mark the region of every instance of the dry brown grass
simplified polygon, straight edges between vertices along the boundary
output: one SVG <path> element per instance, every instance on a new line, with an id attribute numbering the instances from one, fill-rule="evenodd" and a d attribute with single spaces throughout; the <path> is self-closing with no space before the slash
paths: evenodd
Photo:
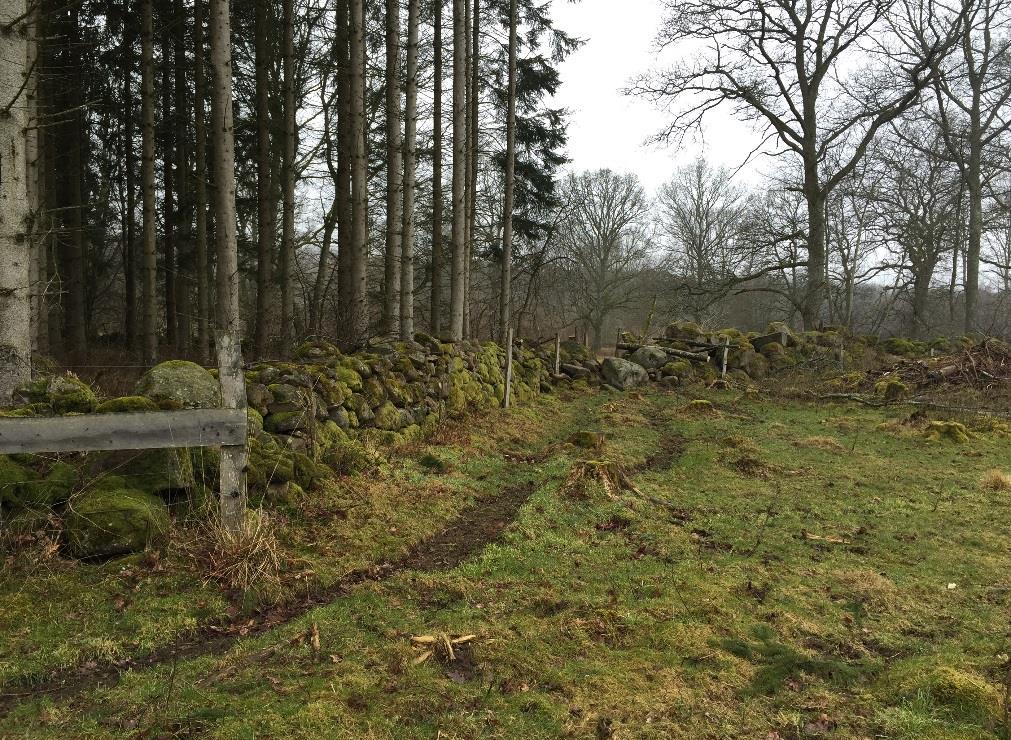
<path id="1" fill-rule="evenodd" d="M 996 469 L 992 469 L 984 474 L 980 481 L 980 485 L 982 489 L 990 491 L 1007 492 L 1011 491 L 1011 474 Z"/>
<path id="2" fill-rule="evenodd" d="M 278 597 L 282 592 L 282 577 L 283 565 L 287 559 L 277 538 L 273 521 L 261 510 L 249 510 L 239 530 L 231 531 L 225 529 L 215 515 L 208 515 L 195 530 L 193 537 L 181 544 L 202 576 L 204 583 L 216 583 L 230 591 L 242 593 L 254 592 L 266 597 Z"/>
<path id="3" fill-rule="evenodd" d="M 835 438 L 824 436 L 811 436 L 795 441 L 794 445 L 798 447 L 818 449 L 833 452 L 841 452 L 845 450 L 844 446 Z"/>

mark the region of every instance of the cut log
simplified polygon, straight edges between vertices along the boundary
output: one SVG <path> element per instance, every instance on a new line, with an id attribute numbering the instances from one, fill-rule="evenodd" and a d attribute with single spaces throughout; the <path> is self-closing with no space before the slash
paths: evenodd
<path id="1" fill-rule="evenodd" d="M 709 363 L 709 353 L 700 353 L 685 351 L 659 345 L 644 345 L 628 343 L 620 343 L 617 347 L 617 349 L 625 351 L 633 352 L 643 346 L 657 347 L 670 356 L 697 362 Z"/>

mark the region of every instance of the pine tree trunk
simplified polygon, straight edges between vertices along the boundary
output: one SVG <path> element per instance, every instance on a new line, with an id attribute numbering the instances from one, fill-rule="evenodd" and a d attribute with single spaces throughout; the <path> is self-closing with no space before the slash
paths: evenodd
<path id="1" fill-rule="evenodd" d="M 266 355 L 269 341 L 269 319 L 272 308 L 271 292 L 275 221 L 275 211 L 271 201 L 271 153 L 269 95 L 269 73 L 270 61 L 268 0 L 255 0 L 254 36 L 255 54 L 255 84 L 257 215 L 257 287 L 254 350 L 259 357 Z"/>
<path id="2" fill-rule="evenodd" d="M 466 214 L 465 205 L 467 145 L 466 138 L 466 50 L 467 28 L 465 16 L 466 0 L 453 0 L 453 110 L 452 115 L 453 137 L 452 188 L 452 254 L 450 296 L 450 338 L 454 341 L 462 340 L 464 329 L 464 312 L 465 298 L 464 289 L 466 249 Z"/>
<path id="3" fill-rule="evenodd" d="M 162 64 L 161 96 L 162 100 L 161 136 L 163 155 L 163 201 L 162 206 L 163 240 L 164 305 L 165 313 L 164 321 L 166 342 L 174 350 L 178 350 L 176 291 L 176 173 L 177 167 L 174 117 L 179 112 L 173 110 L 173 69 L 169 18 L 162 18 L 163 29 L 160 43 Z"/>
<path id="4" fill-rule="evenodd" d="M 80 16 L 80 7 L 72 7 L 68 23 L 68 76 L 69 94 L 66 99 L 67 119 L 64 129 L 66 139 L 62 144 L 67 155 L 66 179 L 67 189 L 66 207 L 70 222 L 65 224 L 65 235 L 62 261 L 66 276 L 64 310 L 65 339 L 68 351 L 79 356 L 87 351 L 87 309 L 85 271 L 85 242 L 83 210 L 84 204 L 82 181 L 84 176 L 82 151 L 85 139 L 82 88 Z"/>
<path id="5" fill-rule="evenodd" d="M 382 332 L 391 333 L 396 332 L 399 322 L 399 262 L 401 247 L 403 176 L 400 94 L 400 42 L 400 0 L 386 0 L 385 36 L 386 46 L 386 133 L 387 149 L 386 232 L 382 318 Z"/>
<path id="6" fill-rule="evenodd" d="M 337 170 L 334 188 L 337 207 L 337 242 L 338 246 L 337 267 L 338 291 L 337 321 L 339 340 L 344 341 L 349 336 L 348 329 L 350 325 L 352 292 L 350 284 L 352 256 L 351 231 L 352 211 L 350 175 L 352 154 L 349 52 L 349 0 L 337 0 L 335 27 L 335 60 L 337 68 Z"/>
<path id="7" fill-rule="evenodd" d="M 137 304 L 137 251 L 135 221 L 136 205 L 136 158 L 134 144 L 134 127 L 135 107 L 133 83 L 134 59 L 134 38 L 135 28 L 130 11 L 130 0 L 123 0 L 124 28 L 123 53 L 123 69 L 124 136 L 125 142 L 124 163 L 126 186 L 126 212 L 124 218 L 124 285 L 125 297 L 124 323 L 125 347 L 131 351 L 136 348 L 138 336 L 138 313 L 133 309 Z"/>
<path id="8" fill-rule="evenodd" d="M 442 118 L 443 72 L 442 22 L 443 0 L 434 0 L 434 50 L 433 150 L 432 237 L 430 316 L 430 330 L 436 336 L 440 336 L 442 331 L 443 269 L 443 202 L 442 179 L 443 175 L 442 152 L 443 123 Z"/>
<path id="9" fill-rule="evenodd" d="M 350 30 L 349 51 L 351 75 L 350 90 L 351 121 L 349 134 L 351 142 L 351 199 L 352 203 L 351 236 L 351 254 L 349 284 L 350 297 L 349 304 L 348 337 L 352 344 L 360 343 L 367 337 L 369 325 L 367 288 L 367 267 L 368 251 L 367 247 L 368 203 L 365 110 L 365 86 L 366 64 L 364 0 L 350 0 Z"/>
<path id="10" fill-rule="evenodd" d="M 22 88 L 27 73 L 28 46 L 24 35 L 16 32 L 0 32 L 0 105 L 9 106 L 5 115 L 0 115 L 0 213 L 0 333 L 0 407 L 11 404 L 14 389 L 30 377 L 31 349 L 31 311 L 29 294 L 30 250 L 30 207 L 28 193 L 25 132 L 28 116 Z M 25 0 L 5 0 L 0 9 L 0 24 L 5 24 L 23 15 L 27 9 Z"/>
<path id="11" fill-rule="evenodd" d="M 204 52 L 205 35 L 204 26 L 204 0 L 194 0 L 194 70 L 195 92 L 194 101 L 195 157 L 195 180 L 194 197 L 195 219 L 195 271 L 197 286 L 197 356 L 203 363 L 210 362 L 210 299 L 208 246 L 207 195 L 207 165 L 206 161 L 207 137 L 205 118 L 205 101 L 207 97 Z"/>
<path id="12" fill-rule="evenodd" d="M 327 93 L 327 77 L 322 80 L 321 104 L 322 108 L 324 159 L 335 189 L 334 198 L 324 219 L 323 236 L 309 311 L 309 331 L 315 335 L 321 334 L 323 311 L 329 279 L 330 268 L 329 264 L 333 235 L 337 225 L 340 203 L 337 193 L 337 184 L 339 176 L 338 168 L 335 162 L 335 149 L 333 135 L 334 112 L 332 102 Z"/>
<path id="13" fill-rule="evenodd" d="M 231 60 L 229 4 L 228 0 L 209 0 L 209 52 L 212 77 L 211 94 L 211 132 L 214 157 L 213 165 L 214 171 L 215 231 L 218 281 L 217 312 L 219 329 L 235 337 L 241 337 L 239 301 L 239 277 L 237 255 L 237 228 L 235 198 L 234 128 L 232 106 L 232 64 Z"/>
<path id="14" fill-rule="evenodd" d="M 515 174 L 517 40 L 517 0 L 510 0 L 509 11 L 508 83 L 507 100 L 506 147 L 503 222 L 501 283 L 500 294 L 500 318 L 499 325 L 500 341 L 505 342 L 511 319 L 511 270 L 513 229 L 512 222 L 514 202 Z"/>
<path id="15" fill-rule="evenodd" d="M 142 170 L 141 174 L 142 202 L 143 297 L 144 361 L 152 365 L 157 362 L 159 334 L 156 323 L 157 300 L 156 289 L 157 266 L 155 228 L 155 143 L 154 80 L 152 0 L 142 0 L 141 11 L 141 21 L 142 57 L 141 61 L 142 83 L 141 96 L 142 114 Z"/>
<path id="16" fill-rule="evenodd" d="M 419 22 L 419 0 L 408 0 L 408 27 L 405 90 L 405 120 L 403 189 L 404 193 L 400 287 L 400 335 L 402 340 L 407 341 L 414 339 L 414 268 L 416 152 Z"/>
<path id="17" fill-rule="evenodd" d="M 471 28 L 472 36 L 469 47 L 469 66 L 470 76 L 467 149 L 468 149 L 466 215 L 466 242 L 464 304 L 464 336 L 470 337 L 474 334 L 471 322 L 471 294 L 473 257 L 476 228 L 478 159 L 479 90 L 480 22 L 480 0 L 473 0 L 473 11 L 471 15 Z"/>
<path id="18" fill-rule="evenodd" d="M 283 106 L 284 128 L 283 153 L 281 166 L 282 196 L 282 243 L 280 259 L 281 307 L 281 325 L 280 338 L 283 353 L 292 351 L 294 341 L 294 270 L 295 248 L 294 219 L 296 141 L 294 59 L 294 0 L 282 0 L 282 28 Z"/>
<path id="19" fill-rule="evenodd" d="M 26 20 L 25 34 L 26 50 L 26 83 L 23 95 L 26 109 L 25 147 L 27 196 L 29 213 L 29 279 L 28 286 L 30 306 L 30 350 L 33 357 L 39 353 L 40 345 L 42 318 L 45 314 L 45 305 L 43 297 L 45 254 L 45 241 L 42 214 L 42 207 L 39 110 L 39 20 L 40 16 L 39 3 L 34 3 Z"/>
<path id="20" fill-rule="evenodd" d="M 189 143 L 190 139 L 188 122 L 190 118 L 188 107 L 189 93 L 187 82 L 185 45 L 187 13 L 185 0 L 175 0 L 174 20 L 175 24 L 173 59 L 174 73 L 176 165 L 176 180 L 177 196 L 175 305 L 177 350 L 184 355 L 190 353 L 192 340 L 192 317 L 191 294 L 193 254 L 191 224 L 190 168 Z"/>

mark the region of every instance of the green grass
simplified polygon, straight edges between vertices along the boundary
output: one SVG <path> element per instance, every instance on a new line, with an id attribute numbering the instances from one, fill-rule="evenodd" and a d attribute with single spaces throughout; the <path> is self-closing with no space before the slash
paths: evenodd
<path id="1" fill-rule="evenodd" d="M 986 470 L 1011 467 L 1008 440 L 983 431 L 966 444 L 929 440 L 912 426 L 878 427 L 902 412 L 843 405 L 812 405 L 717 390 L 698 394 L 716 408 L 711 414 L 688 408 L 691 395 L 605 393 L 554 400 L 480 420 L 464 440 L 450 436 L 395 460 L 377 479 L 338 485 L 328 496 L 368 504 L 336 521 L 327 505 L 312 522 L 291 520 L 287 539 L 324 584 L 350 569 L 388 556 L 436 530 L 470 501 L 526 479 L 535 481 L 535 492 L 501 539 L 453 570 L 405 573 L 355 587 L 351 593 L 267 634 L 241 642 L 223 655 L 188 659 L 128 674 L 118 686 L 85 694 L 72 702 L 33 699 L 0 722 L 0 733 L 36 736 L 194 735 L 216 737 L 472 738 L 626 737 L 630 738 L 777 737 L 1006 738 L 1004 698 L 1011 606 L 1011 496 L 978 485 Z M 5 584 L 2 599 L 23 605 L 2 615 L 8 676 L 23 677 L 62 663 L 77 665 L 104 640 L 108 651 L 133 652 L 136 632 L 167 621 L 170 635 L 194 612 L 194 587 L 176 567 L 149 577 L 126 609 L 113 620 L 105 600 L 122 589 L 115 565 L 68 567 L 49 576 Z M 635 488 L 609 494 L 596 482 L 576 496 L 564 482 L 580 459 L 602 457 L 623 464 Z M 412 634 L 477 634 L 465 661 L 413 665 Z M 559 443 L 578 428 L 607 433 L 603 453 Z M 86 620 L 59 625 L 60 604 L 45 606 L 55 587 Z M 207 586 L 204 608 L 213 613 L 222 600 Z M 318 655 L 305 637 L 315 623 L 321 643 Z M 553 444 L 550 456 L 515 461 Z M 445 468 L 421 460 L 435 455 Z"/>

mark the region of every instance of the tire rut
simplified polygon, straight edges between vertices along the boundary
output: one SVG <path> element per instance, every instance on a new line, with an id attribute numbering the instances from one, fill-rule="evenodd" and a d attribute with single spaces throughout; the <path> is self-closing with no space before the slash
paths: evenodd
<path id="1" fill-rule="evenodd" d="M 24 687 L 23 692 L 0 693 L 0 717 L 4 717 L 21 703 L 42 698 L 57 700 L 71 699 L 86 692 L 115 686 L 126 672 L 150 668 L 163 663 L 225 653 L 240 639 L 264 634 L 297 619 L 315 608 L 329 604 L 349 594 L 354 587 L 362 583 L 382 581 L 405 571 L 431 572 L 451 569 L 497 540 L 535 490 L 535 480 L 531 478 L 491 496 L 482 497 L 465 509 L 437 534 L 419 543 L 398 559 L 349 572 L 335 584 L 298 601 L 263 612 L 251 624 L 248 618 L 233 621 L 224 627 L 213 625 L 203 626 L 195 633 L 141 657 L 103 665 L 86 673 L 76 669 L 58 673 L 39 683 Z"/>

